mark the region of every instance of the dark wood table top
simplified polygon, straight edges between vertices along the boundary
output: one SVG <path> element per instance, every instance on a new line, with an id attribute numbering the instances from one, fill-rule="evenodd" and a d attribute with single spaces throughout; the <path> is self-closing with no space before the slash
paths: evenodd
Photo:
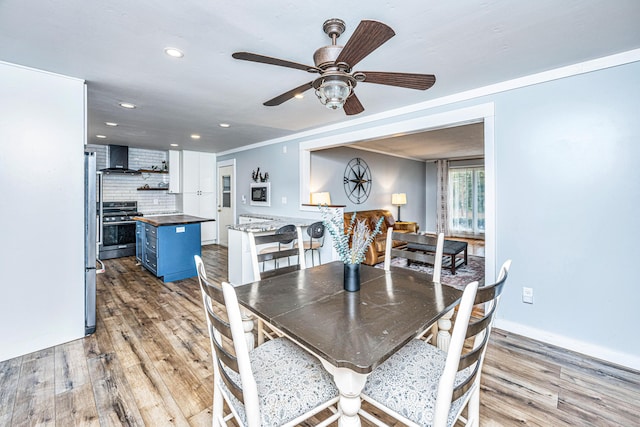
<path id="1" fill-rule="evenodd" d="M 211 221 L 215 221 L 215 219 L 211 219 L 198 217 L 190 215 L 178 214 L 173 215 L 166 215 L 143 217 L 135 217 L 132 219 L 139 221 L 147 223 L 157 227 L 160 226 L 176 225 L 196 223 L 206 222 Z"/>
<path id="2" fill-rule="evenodd" d="M 343 263 L 339 261 L 235 287 L 239 303 L 258 316 L 281 330 L 290 337 L 335 366 L 348 368 L 359 373 L 367 374 L 416 336 L 454 307 L 462 296 L 461 291 L 445 285 L 434 284 L 429 275 L 407 269 L 394 268 L 390 271 L 365 265 L 361 265 L 361 289 L 357 292 L 346 292 L 343 288 Z"/>

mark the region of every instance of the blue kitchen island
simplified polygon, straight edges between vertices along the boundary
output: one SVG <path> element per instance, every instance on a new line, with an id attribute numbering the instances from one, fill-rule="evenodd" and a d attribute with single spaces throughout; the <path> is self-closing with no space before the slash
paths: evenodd
<path id="1" fill-rule="evenodd" d="M 165 282 L 180 280 L 196 276 L 197 272 L 195 266 L 194 255 L 201 255 L 201 223 L 215 220 L 186 215 L 166 215 L 151 217 L 135 217 L 136 223 L 136 258 L 144 267 Z"/>

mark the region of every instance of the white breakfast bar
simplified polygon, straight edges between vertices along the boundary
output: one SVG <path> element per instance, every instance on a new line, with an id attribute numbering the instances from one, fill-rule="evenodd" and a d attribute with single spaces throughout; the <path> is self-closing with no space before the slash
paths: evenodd
<path id="1" fill-rule="evenodd" d="M 311 218 L 296 218 L 270 215 L 250 214 L 241 214 L 239 217 L 239 223 L 235 225 L 229 226 L 228 235 L 228 266 L 229 282 L 235 286 L 251 283 L 256 280 L 253 274 L 251 256 L 249 247 L 248 232 L 260 233 L 264 234 L 273 232 L 282 226 L 292 224 L 301 227 L 304 236 L 306 237 L 306 227 L 320 220 Z M 325 263 L 334 260 L 331 239 L 329 235 L 325 233 L 325 245 L 321 248 L 322 254 L 322 259 Z"/>

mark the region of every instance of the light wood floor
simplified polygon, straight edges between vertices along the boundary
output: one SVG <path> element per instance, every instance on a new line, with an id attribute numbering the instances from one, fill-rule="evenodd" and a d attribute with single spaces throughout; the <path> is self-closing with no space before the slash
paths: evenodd
<path id="1" fill-rule="evenodd" d="M 212 373 L 209 345 L 196 278 L 164 284 L 136 264 L 133 257 L 105 261 L 108 272 L 98 277 L 97 333 L 88 337 L 0 363 L 0 426 L 120 426 L 211 425 Z M 637 426 L 640 412 L 640 373 L 611 365 L 518 336 L 493 330 L 483 374 L 481 397 L 481 426 Z M 227 250 L 217 246 L 207 246 L 203 253 L 209 277 L 220 280 L 227 277 Z"/>

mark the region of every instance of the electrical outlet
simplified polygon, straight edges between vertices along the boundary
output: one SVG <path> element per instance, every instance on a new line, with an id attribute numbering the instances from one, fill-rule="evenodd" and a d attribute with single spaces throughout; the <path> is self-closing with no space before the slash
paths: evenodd
<path id="1" fill-rule="evenodd" d="M 285 155 L 287 152 L 287 147 L 286 145 L 282 147 L 282 151 Z"/>
<path id="2" fill-rule="evenodd" d="M 281 200 L 282 200 L 282 204 L 287 204 L 287 197 L 285 196 L 283 196 Z"/>
<path id="3" fill-rule="evenodd" d="M 159 201 L 158 199 L 153 199 L 153 203 L 154 205 L 158 205 Z"/>
<path id="4" fill-rule="evenodd" d="M 529 304 L 533 304 L 533 288 L 523 287 L 522 290 L 522 302 L 525 303 Z"/>

